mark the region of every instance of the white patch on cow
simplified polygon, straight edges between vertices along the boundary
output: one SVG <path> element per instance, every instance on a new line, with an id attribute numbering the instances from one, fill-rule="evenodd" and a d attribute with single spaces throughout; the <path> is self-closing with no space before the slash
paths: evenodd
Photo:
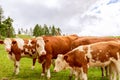
<path id="1" fill-rule="evenodd" d="M 28 50 L 29 49 L 25 48 L 25 52 L 28 52 Z"/>
<path id="2" fill-rule="evenodd" d="M 10 38 L 6 38 L 4 41 L 5 46 L 5 50 L 10 51 L 11 51 L 11 47 L 12 41 Z"/>
<path id="3" fill-rule="evenodd" d="M 87 56 L 90 60 L 92 57 L 91 51 L 92 53 L 92 51 L 90 47 L 92 46 L 89 45 L 87 46 L 88 48 L 87 54 L 84 55 Z"/>
<path id="4" fill-rule="evenodd" d="M 105 62 L 97 61 L 93 61 L 91 59 L 89 63 L 90 67 L 95 67 L 104 66 L 102 67 L 109 65 L 111 62 L 111 60 Z"/>
<path id="5" fill-rule="evenodd" d="M 12 52 L 12 56 L 11 54 L 8 54 L 8 58 L 14 61 L 16 60 L 15 56 Z"/>
<path id="6" fill-rule="evenodd" d="M 33 49 L 33 52 L 35 52 L 35 49 Z"/>
<path id="7" fill-rule="evenodd" d="M 16 61 L 16 67 L 17 65 L 16 70 L 16 74 L 15 72 L 16 76 L 19 72 L 19 61 Z"/>
<path id="8" fill-rule="evenodd" d="M 23 50 L 24 42 L 24 40 L 20 38 L 15 38 L 15 40 L 17 41 L 18 49 L 19 47 L 22 51 Z"/>
<path id="9" fill-rule="evenodd" d="M 87 80 L 87 75 L 88 74 L 84 73 L 83 68 L 81 68 L 81 77 L 80 75 L 81 79 L 82 80 Z"/>
<path id="10" fill-rule="evenodd" d="M 75 50 L 84 51 L 83 46 L 80 46 L 74 49 Z"/>
<path id="11" fill-rule="evenodd" d="M 28 44 L 26 45 L 31 46 L 32 46 L 31 41 L 33 40 L 28 40 Z"/>
<path id="12" fill-rule="evenodd" d="M 79 79 L 79 75 L 78 71 L 74 70 L 75 80 L 78 80 Z"/>
<path id="13" fill-rule="evenodd" d="M 50 69 L 48 69 L 47 72 L 47 77 L 49 80 L 51 75 L 50 74 Z"/>
<path id="14" fill-rule="evenodd" d="M 39 45 L 39 47 L 36 47 L 37 51 L 39 54 L 39 56 L 43 55 L 43 53 L 46 54 L 45 47 L 45 43 L 42 37 L 38 37 L 36 38 L 37 42 L 37 45 Z"/>
<path id="15" fill-rule="evenodd" d="M 58 72 L 62 70 L 66 69 L 70 67 L 68 63 L 63 59 L 63 55 L 60 55 L 60 53 L 55 61 L 55 64 L 54 71 Z"/>
<path id="16" fill-rule="evenodd" d="M 25 52 L 21 53 L 21 57 L 27 56 L 23 53 Z"/>

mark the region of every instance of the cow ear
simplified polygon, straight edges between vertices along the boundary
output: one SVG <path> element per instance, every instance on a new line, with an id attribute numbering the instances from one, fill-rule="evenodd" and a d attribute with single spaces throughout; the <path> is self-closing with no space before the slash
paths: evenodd
<path id="1" fill-rule="evenodd" d="M 34 39 L 34 41 L 33 39 L 31 43 L 36 43 L 37 40 Z"/>
<path id="2" fill-rule="evenodd" d="M 67 54 L 65 57 L 64 55 L 64 59 L 67 60 L 68 58 Z"/>
<path id="3" fill-rule="evenodd" d="M 49 42 L 49 40 L 45 40 L 45 43 Z"/>
<path id="4" fill-rule="evenodd" d="M 13 39 L 12 44 L 15 44 L 18 43 L 14 40 Z"/>

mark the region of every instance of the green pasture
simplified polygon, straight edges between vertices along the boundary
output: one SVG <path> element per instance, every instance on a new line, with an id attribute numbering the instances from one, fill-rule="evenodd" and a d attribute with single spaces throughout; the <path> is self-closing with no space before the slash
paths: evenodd
<path id="1" fill-rule="evenodd" d="M 28 35 L 17 34 L 16 36 L 20 38 L 32 38 L 32 36 Z"/>

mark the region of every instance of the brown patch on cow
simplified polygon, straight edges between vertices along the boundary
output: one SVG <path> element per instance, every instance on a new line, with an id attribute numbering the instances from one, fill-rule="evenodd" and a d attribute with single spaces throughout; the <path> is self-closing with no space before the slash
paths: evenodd
<path id="1" fill-rule="evenodd" d="M 120 38 L 115 38 L 107 37 L 103 37 L 89 36 L 83 36 L 85 37 L 81 37 L 77 38 L 74 42 L 73 40 L 72 47 L 73 48 L 75 48 L 81 45 L 86 45 L 98 42 L 108 41 L 119 40 L 120 40 Z"/>
<path id="2" fill-rule="evenodd" d="M 19 49 L 16 41 L 14 39 L 12 42 L 11 49 L 11 53 L 14 53 L 15 55 L 16 60 L 19 61 L 21 56 L 21 49 Z"/>
<path id="3" fill-rule="evenodd" d="M 87 65 L 86 64 L 88 63 L 88 59 L 89 58 L 85 57 L 85 55 L 84 51 L 75 50 L 73 51 L 71 53 L 71 51 L 67 53 L 67 56 L 65 53 L 64 58 L 65 59 L 67 63 L 70 63 L 68 64 L 72 67 L 83 67 L 84 68 L 83 71 L 85 73 L 87 73 Z M 75 59 L 75 58 L 79 57 L 77 56 L 80 56 L 79 59 Z M 70 53 L 70 54 L 69 55 L 69 53 Z M 70 57 L 69 58 L 69 56 L 70 56 Z"/>

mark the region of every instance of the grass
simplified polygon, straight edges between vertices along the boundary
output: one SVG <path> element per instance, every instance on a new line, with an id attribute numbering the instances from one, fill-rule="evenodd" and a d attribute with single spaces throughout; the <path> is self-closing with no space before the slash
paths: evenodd
<path id="1" fill-rule="evenodd" d="M 13 72 L 14 67 L 13 65 L 13 61 L 12 61 L 7 58 L 7 54 L 5 50 L 4 49 L 4 45 L 0 45 L 0 80 L 47 80 L 47 78 L 45 77 L 41 77 L 41 75 L 40 75 L 42 70 L 41 69 L 41 64 L 40 64 L 37 62 L 35 66 L 35 69 L 33 70 L 31 69 L 32 61 L 31 59 L 27 58 L 22 58 L 20 62 L 20 73 L 18 75 L 14 75 Z M 58 72 L 60 73 L 55 73 L 53 72 L 53 68 L 51 65 L 51 80 L 68 80 L 69 70 Z M 88 76 L 88 80 L 109 80 L 105 78 L 106 79 L 101 79 L 101 72 L 99 68 L 91 68 L 90 70 L 89 68 Z M 74 80 L 74 77 L 71 79 Z"/>
<path id="2" fill-rule="evenodd" d="M 17 34 L 17 37 L 22 38 L 32 38 L 32 36 L 28 35 Z"/>

